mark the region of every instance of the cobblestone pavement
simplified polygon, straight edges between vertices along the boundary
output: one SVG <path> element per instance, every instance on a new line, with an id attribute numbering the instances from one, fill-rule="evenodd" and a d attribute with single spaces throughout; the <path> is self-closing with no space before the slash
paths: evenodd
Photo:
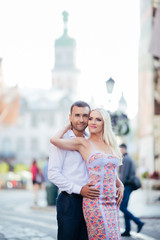
<path id="1" fill-rule="evenodd" d="M 145 224 L 140 234 L 136 233 L 137 229 L 137 225 L 136 227 L 134 223 L 132 223 L 132 231 L 131 233 L 132 237 L 125 237 L 121 238 L 125 240 L 137 239 L 140 240 L 140 239 L 149 240 L 160 240 L 160 218 L 141 218 L 142 221 L 146 223 Z M 123 220 L 121 217 L 121 225 L 123 228 Z"/>
<path id="2" fill-rule="evenodd" d="M 40 192 L 39 206 L 32 206 L 32 192 L 28 191 L 15 191 L 0 191 L 0 240 L 52 240 L 56 240 L 57 231 L 56 218 L 56 212 L 55 207 L 46 207 L 45 199 L 44 201 L 45 196 L 43 191 Z M 127 237 L 121 239 L 126 240 L 130 240 L 135 239 L 140 240 L 160 240 L 160 217 L 149 217 L 144 216 L 141 220 L 145 222 L 145 224 L 140 234 L 136 234 L 136 225 L 132 222 L 132 237 Z M 121 231 L 123 231 L 123 217 L 121 213 L 120 217 Z"/>
<path id="3" fill-rule="evenodd" d="M 2 211 L 1 213 L 0 226 L 0 240 L 36 240 L 40 239 L 49 240 L 55 240 L 56 238 L 57 227 L 56 226 L 56 222 L 54 218 L 54 212 L 50 212 L 52 213 L 52 215 L 47 212 L 46 212 L 39 214 L 33 212 L 33 214 L 24 214 L 8 214 L 2 215 Z"/>

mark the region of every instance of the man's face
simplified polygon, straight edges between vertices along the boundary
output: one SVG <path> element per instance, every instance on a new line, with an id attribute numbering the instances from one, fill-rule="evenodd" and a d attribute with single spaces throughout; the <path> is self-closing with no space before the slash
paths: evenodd
<path id="1" fill-rule="evenodd" d="M 73 129 L 74 129 L 78 132 L 83 132 L 87 126 L 88 122 L 89 114 L 89 108 L 87 107 L 82 107 L 74 106 L 72 110 L 72 114 L 69 115 L 69 118 L 71 122 Z"/>

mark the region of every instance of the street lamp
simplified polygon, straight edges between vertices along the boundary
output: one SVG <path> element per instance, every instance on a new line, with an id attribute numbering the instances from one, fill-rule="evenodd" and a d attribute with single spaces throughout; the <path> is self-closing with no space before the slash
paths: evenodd
<path id="1" fill-rule="evenodd" d="M 111 111 L 111 105 L 110 107 L 111 103 L 111 96 L 115 82 L 111 77 L 106 81 L 107 92 L 108 94 L 108 110 Z"/>
<path id="2" fill-rule="evenodd" d="M 120 100 L 119 104 L 121 104 L 121 108 L 123 105 L 123 109 L 120 109 L 116 111 L 112 112 L 110 107 L 109 110 L 111 111 L 109 111 L 111 118 L 113 130 L 114 131 L 116 135 L 120 136 L 127 135 L 129 132 L 129 126 L 128 119 L 127 115 L 123 113 L 124 109 L 124 104 L 126 108 L 126 102 L 122 94 L 121 100 Z M 112 78 L 109 78 L 106 82 L 106 84 L 108 96 L 110 95 L 111 96 L 115 82 Z M 108 103 L 109 102 L 110 105 L 111 100 L 109 97 Z"/>
<path id="3" fill-rule="evenodd" d="M 112 78 L 109 78 L 106 82 L 107 92 L 111 94 L 112 93 L 115 82 Z"/>

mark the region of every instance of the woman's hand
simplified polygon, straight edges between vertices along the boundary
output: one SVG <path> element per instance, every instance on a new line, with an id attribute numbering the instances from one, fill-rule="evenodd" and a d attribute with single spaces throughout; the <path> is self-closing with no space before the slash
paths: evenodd
<path id="1" fill-rule="evenodd" d="M 124 187 L 122 184 L 121 186 L 117 188 L 116 194 L 117 198 L 116 199 L 117 205 L 119 208 L 122 201 L 124 192 Z"/>
<path id="2" fill-rule="evenodd" d="M 82 137 L 71 138 L 67 139 L 68 138 L 63 138 L 63 136 L 66 132 L 72 128 L 70 121 L 60 130 L 50 139 L 50 143 L 56 146 L 57 147 L 68 150 L 73 150 L 80 151 L 80 148 L 85 145 L 84 141 L 86 140 Z"/>
<path id="3" fill-rule="evenodd" d="M 70 120 L 68 119 L 65 126 L 66 132 L 71 129 L 72 129 L 72 126 Z"/>
<path id="4" fill-rule="evenodd" d="M 50 140 L 51 143 L 55 145 L 57 144 L 55 144 L 59 138 L 60 140 L 66 132 L 71 129 L 71 124 L 69 120 L 68 119 L 66 125 L 53 136 Z"/>

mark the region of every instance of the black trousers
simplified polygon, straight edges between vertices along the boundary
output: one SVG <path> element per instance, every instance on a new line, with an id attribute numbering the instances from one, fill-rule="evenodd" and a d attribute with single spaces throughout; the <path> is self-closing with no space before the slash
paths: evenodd
<path id="1" fill-rule="evenodd" d="M 82 206 L 82 201 L 83 197 L 81 195 L 75 194 L 69 194 L 65 192 L 63 192 L 58 195 L 57 202 L 57 212 L 58 232 L 58 240 L 88 240 L 87 230 L 85 222 L 83 215 Z"/>

